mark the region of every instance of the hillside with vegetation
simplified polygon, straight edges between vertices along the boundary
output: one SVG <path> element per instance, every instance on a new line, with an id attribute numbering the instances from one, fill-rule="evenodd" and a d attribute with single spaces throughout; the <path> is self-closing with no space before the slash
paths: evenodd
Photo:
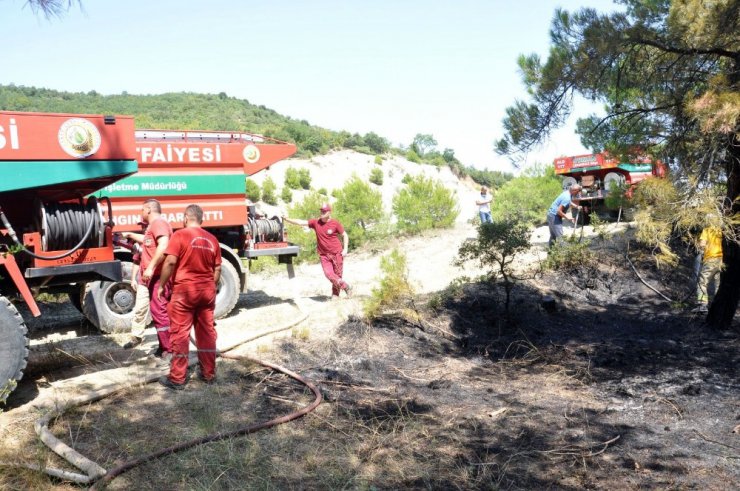
<path id="1" fill-rule="evenodd" d="M 163 129 L 250 132 L 297 144 L 297 156 L 306 157 L 325 154 L 332 150 L 347 149 L 370 155 L 381 155 L 389 153 L 406 156 L 411 161 L 439 166 L 449 166 L 459 177 L 469 176 L 477 182 L 495 188 L 513 177 L 506 173 L 484 170 L 462 164 L 456 157 L 452 149 L 437 150 L 433 136 L 418 134 L 407 148 L 393 147 L 388 139 L 370 131 L 364 135 L 345 131 L 334 131 L 283 115 L 263 105 L 257 105 L 225 94 L 171 93 L 151 95 L 136 95 L 125 93 L 110 95 L 102 95 L 95 91 L 84 92 L 67 92 L 44 88 L 11 85 L 0 85 L 0 107 L 4 110 L 21 111 L 100 114 L 117 114 L 134 116 L 137 129 Z"/>

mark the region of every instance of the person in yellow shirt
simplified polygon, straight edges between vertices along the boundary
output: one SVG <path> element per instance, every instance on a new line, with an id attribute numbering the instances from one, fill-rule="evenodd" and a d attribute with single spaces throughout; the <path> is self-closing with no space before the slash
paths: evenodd
<path id="1" fill-rule="evenodd" d="M 697 291 L 697 300 L 699 304 L 696 310 L 704 312 L 707 311 L 708 305 L 713 299 L 718 287 L 720 274 L 722 267 L 722 234 L 721 229 L 711 226 L 704 229 L 700 235 L 699 246 L 703 251 L 702 262 L 698 280 Z"/>

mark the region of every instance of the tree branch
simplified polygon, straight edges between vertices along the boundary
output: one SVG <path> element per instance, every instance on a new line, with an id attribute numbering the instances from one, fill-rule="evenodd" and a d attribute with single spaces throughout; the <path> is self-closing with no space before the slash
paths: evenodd
<path id="1" fill-rule="evenodd" d="M 697 48 L 681 48 L 667 45 L 658 41 L 649 39 L 636 38 L 628 40 L 628 43 L 651 46 L 670 53 L 685 55 L 715 55 L 736 59 L 740 56 L 740 52 L 732 51 L 718 47 L 707 48 L 703 49 Z"/>

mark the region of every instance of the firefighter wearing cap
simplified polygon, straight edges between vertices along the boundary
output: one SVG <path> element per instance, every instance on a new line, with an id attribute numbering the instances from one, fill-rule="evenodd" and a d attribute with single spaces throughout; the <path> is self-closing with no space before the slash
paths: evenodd
<path id="1" fill-rule="evenodd" d="M 317 243 L 317 250 L 325 276 L 332 283 L 332 298 L 338 298 L 340 291 L 344 290 L 347 296 L 351 296 L 352 290 L 351 286 L 342 279 L 343 271 L 343 259 L 348 251 L 348 236 L 341 223 L 331 217 L 331 206 L 327 203 L 320 207 L 320 217 L 316 219 L 305 220 L 293 219 L 283 215 L 283 221 L 300 226 L 307 226 L 315 231 Z M 340 242 L 340 235 L 343 237 Z"/>

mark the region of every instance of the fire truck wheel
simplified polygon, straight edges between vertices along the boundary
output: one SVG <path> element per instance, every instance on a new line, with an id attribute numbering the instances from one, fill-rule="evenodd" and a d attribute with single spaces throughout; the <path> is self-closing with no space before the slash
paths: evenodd
<path id="1" fill-rule="evenodd" d="M 107 333 L 120 332 L 128 332 L 130 329 L 136 294 L 131 286 L 130 281 L 132 274 L 133 264 L 129 262 L 121 262 L 123 282 L 101 281 L 87 282 L 82 298 L 82 312 L 89 321 L 103 332 Z"/>
<path id="2" fill-rule="evenodd" d="M 214 314 L 214 318 L 219 319 L 228 315 L 233 309 L 238 301 L 240 290 L 240 283 L 239 276 L 235 268 L 231 263 L 224 259 L 221 266 L 221 275 L 217 289 L 216 304 Z"/>
<path id="3" fill-rule="evenodd" d="M 0 403 L 4 402 L 15 387 L 17 381 L 21 379 L 27 361 L 28 349 L 27 329 L 21 316 L 9 300 L 0 295 Z"/>

